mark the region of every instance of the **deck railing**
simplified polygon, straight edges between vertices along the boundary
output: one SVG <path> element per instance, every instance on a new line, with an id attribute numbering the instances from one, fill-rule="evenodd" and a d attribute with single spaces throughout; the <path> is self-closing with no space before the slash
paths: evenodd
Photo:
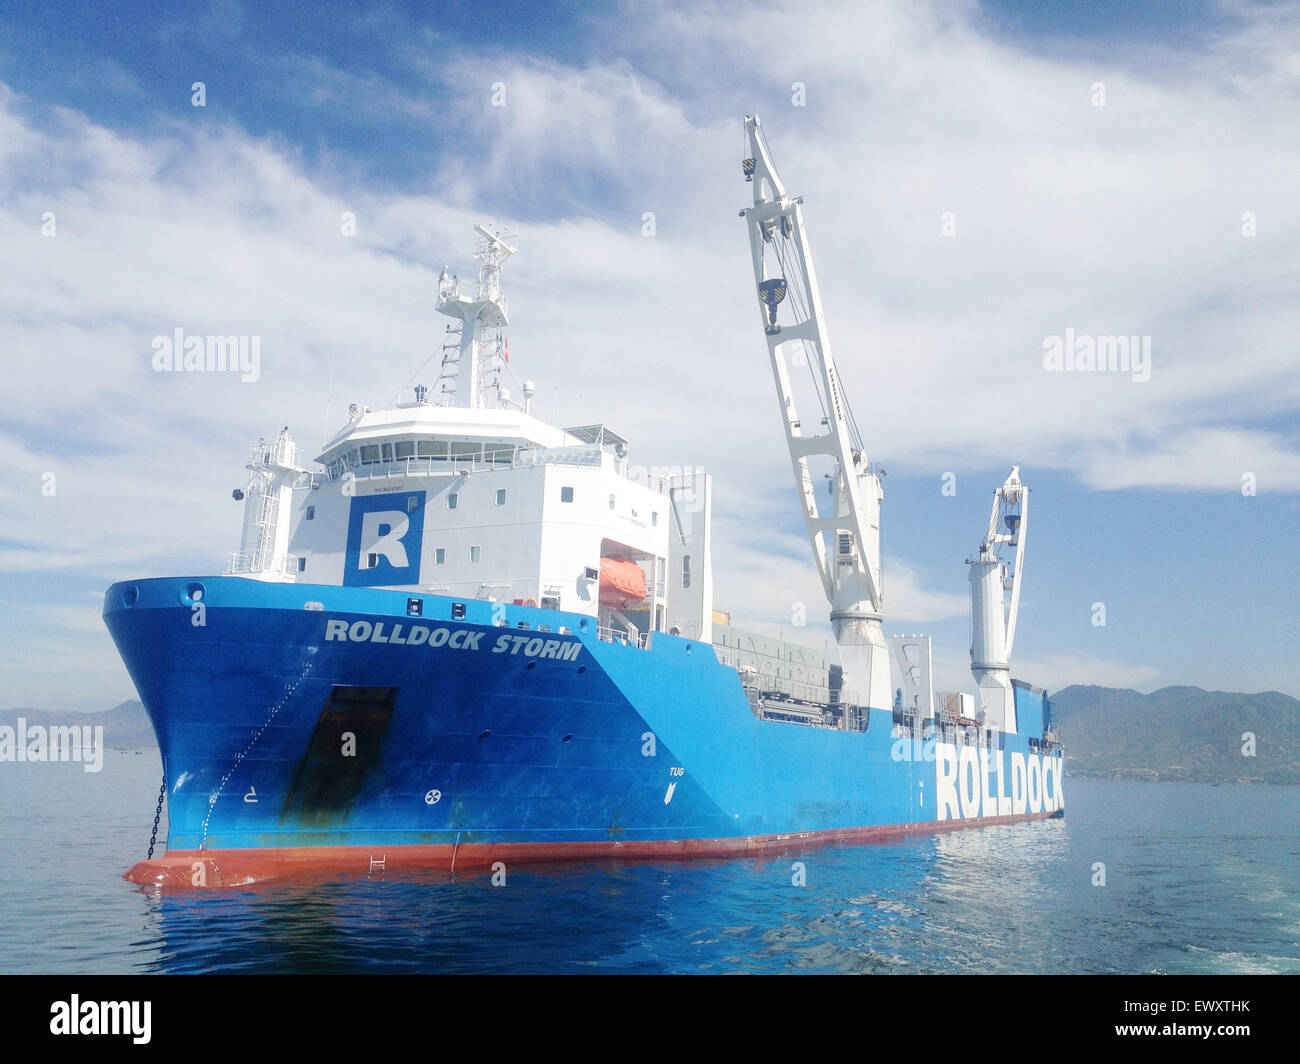
<path id="1" fill-rule="evenodd" d="M 650 633 L 639 633 L 634 636 L 622 629 L 614 629 L 598 625 L 597 630 L 598 638 L 602 641 L 614 644 L 620 644 L 626 646 L 633 646 L 644 649 L 648 646 Z"/>
<path id="2" fill-rule="evenodd" d="M 272 555 L 270 551 L 253 551 L 251 552 L 229 552 L 223 571 L 223 575 L 235 575 L 259 573 L 273 573 L 278 576 L 288 577 L 297 571 L 298 555 L 287 555 L 279 566 L 272 566 Z"/>

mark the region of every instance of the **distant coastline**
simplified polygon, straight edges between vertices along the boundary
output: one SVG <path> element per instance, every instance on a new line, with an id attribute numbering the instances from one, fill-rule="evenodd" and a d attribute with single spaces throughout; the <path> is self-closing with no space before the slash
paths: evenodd
<path id="1" fill-rule="evenodd" d="M 25 720 L 28 727 L 40 726 L 47 729 L 53 726 L 102 726 L 105 749 L 133 750 L 158 749 L 156 738 L 142 704 L 135 700 L 128 700 L 110 709 L 97 712 L 58 712 L 27 708 L 18 708 L 0 711 L 0 727 L 18 728 L 19 718 Z"/>
<path id="2" fill-rule="evenodd" d="M 1168 783 L 1179 782 L 1209 784 L 1213 786 L 1290 785 L 1300 784 L 1300 780 L 1243 776 L 1231 779 L 1207 779 L 1195 777 L 1175 767 L 1165 771 L 1139 768 L 1118 768 L 1107 771 L 1085 771 L 1069 766 L 1067 757 L 1066 778 L 1086 779 L 1101 781 L 1145 782 Z"/>
<path id="3" fill-rule="evenodd" d="M 1087 778 L 1239 784 L 1300 784 L 1300 701 L 1276 691 L 1249 694 L 1209 691 L 1194 687 L 1170 686 L 1145 695 L 1132 690 L 1075 685 L 1050 695 L 1066 751 L 1066 774 Z"/>

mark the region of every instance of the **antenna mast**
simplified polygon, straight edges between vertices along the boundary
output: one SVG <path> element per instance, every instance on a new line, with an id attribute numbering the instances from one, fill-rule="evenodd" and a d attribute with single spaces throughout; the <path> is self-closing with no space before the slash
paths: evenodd
<path id="1" fill-rule="evenodd" d="M 486 337 L 487 330 L 499 330 L 508 326 L 508 302 L 501 289 L 500 277 L 504 262 L 516 253 L 517 246 L 508 242 L 510 233 L 493 233 L 480 224 L 474 228 L 481 238 L 476 248 L 475 256 L 479 263 L 476 295 L 471 298 L 460 294 L 458 279 L 445 266 L 439 279 L 439 300 L 436 310 L 461 322 L 458 327 L 449 327 L 454 335 L 459 330 L 459 345 L 456 360 L 454 406 L 483 407 L 483 365 L 486 355 L 501 350 L 501 335 Z"/>

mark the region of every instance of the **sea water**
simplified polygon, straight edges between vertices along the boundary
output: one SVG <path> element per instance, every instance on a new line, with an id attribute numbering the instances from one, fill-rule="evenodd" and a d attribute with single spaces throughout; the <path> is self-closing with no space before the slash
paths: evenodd
<path id="1" fill-rule="evenodd" d="M 157 897 L 122 880 L 121 873 L 146 854 L 160 778 L 158 751 L 108 751 L 102 772 L 86 773 L 79 764 L 0 764 L 0 971 L 8 973 L 255 972 L 514 972 L 1175 973 L 1300 972 L 1300 788 L 1067 780 L 1065 819 L 964 830 L 884 845 L 818 847 L 758 858 L 507 866 L 503 874 L 404 876 L 378 870 L 369 876 Z"/>

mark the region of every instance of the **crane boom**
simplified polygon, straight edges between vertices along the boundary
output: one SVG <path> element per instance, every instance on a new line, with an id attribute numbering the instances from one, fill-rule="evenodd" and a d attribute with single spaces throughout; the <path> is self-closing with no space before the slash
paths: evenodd
<path id="1" fill-rule="evenodd" d="M 871 466 L 856 429 L 829 345 L 818 283 L 807 241 L 799 197 L 789 197 L 775 169 L 755 115 L 745 117 L 747 157 L 742 164 L 747 181 L 753 182 L 754 205 L 740 212 L 747 220 L 760 310 L 794 473 L 813 554 L 831 609 L 830 616 L 844 672 L 843 697 L 874 708 L 886 708 L 890 702 L 889 655 L 882 628 L 883 593 L 880 548 L 881 471 Z M 791 370 L 808 368 L 823 417 L 800 417 Z M 828 470 L 829 503 L 822 509 L 816 489 L 815 468 Z M 784 304 L 786 321 L 778 325 L 778 309 Z"/>
<path id="2" fill-rule="evenodd" d="M 988 527 L 977 554 L 969 559 L 972 602 L 971 625 L 971 668 L 979 690 L 986 725 L 1008 732 L 1017 731 L 1014 697 L 1010 676 L 1010 658 L 1013 647 L 1019 607 L 1027 523 L 1028 488 L 1020 481 L 1019 466 L 1013 466 L 1010 475 L 995 492 Z M 1008 547 L 1014 548 L 1014 560 L 1009 562 L 1003 555 Z M 1008 590 L 1010 594 L 1009 604 L 1004 595 Z"/>

